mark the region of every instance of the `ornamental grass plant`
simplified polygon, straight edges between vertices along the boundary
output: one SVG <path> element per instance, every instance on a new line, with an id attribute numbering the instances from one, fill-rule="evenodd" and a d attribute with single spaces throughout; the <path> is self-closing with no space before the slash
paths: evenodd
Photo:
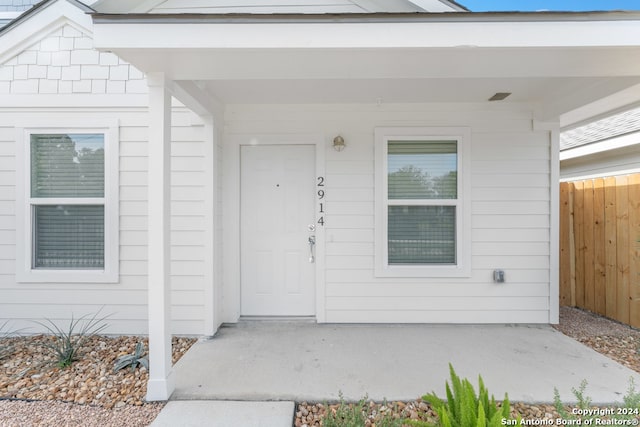
<path id="1" fill-rule="evenodd" d="M 61 368 L 69 367 L 75 361 L 80 357 L 80 349 L 90 337 L 96 335 L 105 330 L 108 326 L 106 319 L 111 315 L 99 316 L 102 309 L 92 315 L 87 314 L 75 320 L 73 314 L 67 327 L 63 329 L 51 320 L 46 318 L 44 322 L 35 322 L 43 327 L 52 335 L 53 341 L 44 345 L 55 357 L 57 366 Z"/>
<path id="2" fill-rule="evenodd" d="M 510 414 L 511 408 L 507 393 L 500 406 L 493 396 L 489 397 L 489 393 L 480 375 L 478 380 L 479 384 L 477 394 L 472 384 L 466 379 L 461 379 L 456 373 L 453 366 L 449 364 L 451 383 L 446 382 L 446 401 L 442 400 L 433 392 L 422 397 L 422 399 L 430 404 L 436 412 L 439 420 L 438 425 L 445 427 L 494 427 L 503 426 L 513 420 Z M 431 424 L 420 421 L 406 420 L 406 424 L 421 427 L 433 426 Z"/>

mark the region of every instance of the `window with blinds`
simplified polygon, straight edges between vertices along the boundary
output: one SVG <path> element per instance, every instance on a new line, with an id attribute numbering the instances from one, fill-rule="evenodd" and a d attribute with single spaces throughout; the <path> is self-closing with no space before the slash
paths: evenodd
<path id="1" fill-rule="evenodd" d="M 458 144 L 456 140 L 408 140 L 389 140 L 387 144 L 387 252 L 389 265 L 449 265 L 456 264 L 456 225 L 458 190 Z"/>
<path id="2" fill-rule="evenodd" d="M 104 134 L 81 134 L 30 134 L 30 201 L 32 224 L 32 269 L 103 269 L 105 265 L 105 176 Z"/>

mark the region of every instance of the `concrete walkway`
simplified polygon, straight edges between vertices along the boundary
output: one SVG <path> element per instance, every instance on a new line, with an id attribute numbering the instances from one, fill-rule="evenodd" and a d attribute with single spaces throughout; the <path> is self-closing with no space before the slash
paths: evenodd
<path id="1" fill-rule="evenodd" d="M 506 391 L 512 401 L 551 402 L 556 387 L 565 402 L 574 399 L 570 388 L 577 387 L 584 378 L 589 382 L 586 393 L 597 405 L 621 402 L 631 377 L 640 385 L 640 375 L 616 363 L 548 326 L 514 325 L 344 325 L 265 321 L 245 322 L 221 328 L 215 338 L 195 344 L 175 366 L 176 389 L 172 397 L 173 402 L 195 400 L 260 402 L 287 401 L 336 401 L 341 391 L 346 400 L 356 401 L 366 395 L 372 400 L 413 400 L 432 390 L 443 397 L 445 381 L 449 378 L 448 364 L 452 363 L 458 375 L 469 378 L 476 385 L 479 373 L 491 393 L 501 399 Z"/>

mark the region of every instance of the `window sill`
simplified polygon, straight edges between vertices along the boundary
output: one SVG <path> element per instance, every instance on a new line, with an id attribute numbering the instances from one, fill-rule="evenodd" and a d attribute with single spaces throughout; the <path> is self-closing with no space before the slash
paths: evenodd
<path id="1" fill-rule="evenodd" d="M 113 272 L 102 270 L 26 270 L 16 275 L 16 281 L 19 283 L 117 283 L 119 280 L 118 272 Z"/>
<path id="2" fill-rule="evenodd" d="M 463 278 L 467 278 L 471 276 L 471 268 L 461 265 L 423 266 L 425 265 L 415 266 L 409 266 L 405 265 L 391 266 L 388 265 L 382 266 L 377 265 L 375 271 L 376 277 L 417 278 L 445 278 L 449 277 L 453 278 L 458 277 Z"/>

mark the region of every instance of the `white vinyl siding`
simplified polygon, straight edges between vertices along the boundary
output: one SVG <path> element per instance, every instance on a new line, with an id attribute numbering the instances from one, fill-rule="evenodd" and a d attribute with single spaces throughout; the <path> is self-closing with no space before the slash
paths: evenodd
<path id="1" fill-rule="evenodd" d="M 75 107 L 59 110 L 51 107 L 45 115 L 39 112 L 42 108 L 25 109 L 19 113 L 0 108 L 0 121 L 11 125 L 4 127 L 0 124 L 0 292 L 4 296 L 0 302 L 0 323 L 9 318 L 14 328 L 28 327 L 30 332 L 37 332 L 30 320 L 49 318 L 64 325 L 72 314 L 76 317 L 99 310 L 110 313 L 108 333 L 129 334 L 145 334 L 147 330 L 147 166 L 148 140 L 147 113 L 144 107 L 111 108 Z M 17 170 L 23 173 L 23 162 L 17 165 L 15 123 L 34 123 L 48 120 L 61 123 L 71 115 L 79 122 L 95 124 L 100 121 L 118 123 L 119 157 L 116 161 L 119 181 L 119 276 L 115 283 L 78 282 L 66 281 L 20 282 L 16 280 L 16 249 L 24 240 L 16 237 L 16 220 Z M 205 331 L 205 308 L 208 286 L 212 285 L 206 274 L 208 260 L 205 256 L 206 241 L 205 234 L 207 222 L 204 207 L 207 160 L 203 137 L 204 128 L 195 116 L 185 108 L 175 107 L 173 115 L 172 169 L 171 268 L 172 272 L 171 300 L 172 333 L 200 335 Z"/>
<path id="2" fill-rule="evenodd" d="M 548 323 L 551 300 L 551 231 L 553 214 L 551 210 L 551 158 L 550 131 L 532 129 L 530 111 L 518 106 L 494 108 L 477 105 L 447 104 L 385 104 L 377 105 L 239 105 L 227 107 L 226 139 L 238 134 L 248 135 L 318 133 L 325 139 L 325 249 L 318 262 L 324 262 L 324 281 L 318 284 L 318 294 L 324 310 L 318 314 L 319 321 L 329 322 L 524 323 Z M 461 277 L 381 277 L 376 275 L 375 215 L 375 158 L 377 151 L 374 130 L 379 127 L 468 128 L 470 133 L 467 159 L 470 232 L 462 244 L 470 251 L 469 275 Z M 332 148 L 331 141 L 338 134 L 344 137 L 347 147 L 339 152 Z M 506 270 L 506 284 L 493 283 L 493 269 Z M 233 253 L 224 252 L 226 271 L 232 266 Z M 226 282 L 227 296 L 234 289 Z"/>

